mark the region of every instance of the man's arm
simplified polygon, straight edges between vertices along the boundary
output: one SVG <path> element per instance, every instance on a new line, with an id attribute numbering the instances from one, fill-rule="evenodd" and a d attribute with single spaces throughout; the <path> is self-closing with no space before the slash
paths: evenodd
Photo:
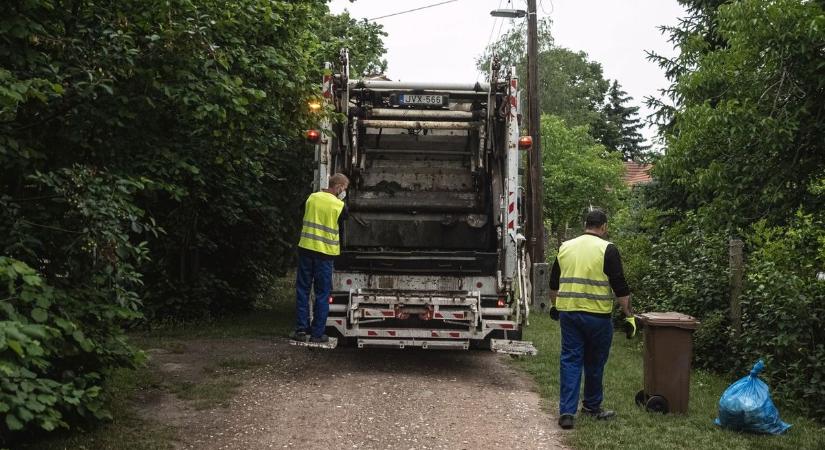
<path id="1" fill-rule="evenodd" d="M 605 252 L 604 272 L 607 276 L 611 287 L 617 297 L 617 301 L 621 307 L 626 317 L 632 317 L 632 311 L 630 297 L 630 290 L 624 275 L 620 253 L 615 245 L 609 244 Z"/>
<path id="2" fill-rule="evenodd" d="M 339 228 L 342 228 L 344 223 L 348 218 L 349 214 L 349 211 L 347 205 L 345 204 L 339 216 L 338 220 Z"/>
<path id="3" fill-rule="evenodd" d="M 630 299 L 630 295 L 626 295 L 628 296 L 617 297 L 617 301 L 621 307 L 626 318 L 632 316 L 632 312 Z"/>
<path id="4" fill-rule="evenodd" d="M 560 287 L 560 267 L 558 263 L 558 259 L 556 259 L 551 270 L 550 279 L 550 307 L 555 306 L 556 300 L 557 299 Z"/>

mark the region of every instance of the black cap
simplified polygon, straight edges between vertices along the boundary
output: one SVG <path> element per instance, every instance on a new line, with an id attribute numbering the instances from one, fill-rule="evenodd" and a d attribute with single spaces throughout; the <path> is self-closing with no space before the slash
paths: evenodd
<path id="1" fill-rule="evenodd" d="M 586 214 L 585 219 L 585 228 L 597 228 L 608 222 L 607 221 L 607 216 L 605 212 L 599 209 L 593 209 Z"/>

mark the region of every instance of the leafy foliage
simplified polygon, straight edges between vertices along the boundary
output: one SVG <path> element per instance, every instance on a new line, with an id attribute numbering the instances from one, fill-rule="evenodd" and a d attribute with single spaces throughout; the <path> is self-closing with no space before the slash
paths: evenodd
<path id="1" fill-rule="evenodd" d="M 137 354 L 123 343 L 120 329 L 145 314 L 151 319 L 207 317 L 224 311 L 248 307 L 266 287 L 267 281 L 290 266 L 302 199 L 310 188 L 312 152 L 301 135 L 315 120 L 305 105 L 319 92 L 323 61 L 337 59 L 339 43 L 349 45 L 356 70 L 372 70 L 382 64 L 381 26 L 330 16 L 325 1 L 225 0 L 127 0 L 112 2 L 33 0 L 0 2 L 0 253 L 10 265 L 23 264 L 36 272 L 8 272 L 9 299 L 2 301 L 3 332 L 18 343 L 4 346 L 5 367 L 42 389 L 75 389 L 56 396 L 46 407 L 12 413 L 8 428 L 52 428 L 70 423 L 76 416 L 101 417 L 99 389 L 111 368 L 134 363 Z M 17 292 L 36 275 L 42 305 L 29 311 L 32 295 Z M 3 387 L 4 391 L 36 392 L 20 383 Z M 6 406 L 16 411 L 26 399 L 22 393 Z M 32 324 L 47 327 L 35 333 Z"/>
<path id="2" fill-rule="evenodd" d="M 640 132 L 643 126 L 638 116 L 639 106 L 625 106 L 633 99 L 622 90 L 618 82 L 614 80 L 607 93 L 607 100 L 602 110 L 605 120 L 594 122 L 594 132 L 602 143 L 610 150 L 620 152 L 624 161 L 644 161 L 651 146 L 645 143 L 645 139 Z"/>
<path id="3" fill-rule="evenodd" d="M 724 44 L 713 46 L 708 43 L 706 27 L 682 29 L 680 35 L 683 66 L 688 66 L 678 77 L 673 89 L 681 105 L 673 115 L 673 128 L 668 134 L 668 152 L 655 169 L 656 176 L 670 188 L 668 206 L 683 209 L 708 208 L 709 214 L 719 218 L 718 225 L 740 227 L 764 217 L 779 225 L 801 205 L 810 210 L 823 208 L 822 200 L 811 194 L 809 187 L 823 177 L 825 148 L 821 137 L 825 131 L 825 83 L 821 50 L 825 44 L 825 14 L 821 3 L 792 0 L 765 1 L 743 0 L 722 5 L 712 15 L 713 32 Z"/>
<path id="4" fill-rule="evenodd" d="M 541 125 L 543 153 L 544 210 L 550 222 L 550 229 L 559 244 L 564 240 L 567 228 L 579 229 L 583 222 L 582 218 L 590 206 L 599 207 L 615 212 L 619 204 L 619 196 L 624 188 L 622 178 L 623 166 L 617 153 L 607 151 L 605 147 L 599 144 L 588 133 L 587 128 L 582 126 L 570 128 L 559 117 L 544 115 Z"/>
<path id="5" fill-rule="evenodd" d="M 788 227 L 768 227 L 763 220 L 754 225 L 749 244 L 754 250 L 751 254 L 742 301 L 742 332 L 737 341 L 740 367 L 759 357 L 764 356 L 774 388 L 786 402 L 820 419 L 825 419 L 825 406 L 821 401 L 825 393 L 825 329 L 821 326 L 825 318 L 825 305 L 821 302 L 825 295 L 825 281 L 817 280 L 817 274 L 825 265 L 825 216 L 806 214 L 799 211 Z"/>
<path id="6" fill-rule="evenodd" d="M 548 17 L 539 22 L 537 35 L 538 51 L 539 102 L 542 114 L 551 114 L 564 119 L 569 126 L 589 126 L 602 119 L 600 110 L 610 83 L 603 78 L 601 63 L 588 60 L 585 52 L 577 52 L 555 45 L 551 32 L 552 22 Z M 515 66 L 519 77 L 526 83 L 527 77 L 526 32 L 526 24 L 522 23 L 508 32 L 486 49 L 484 54 L 477 59 L 477 68 L 485 75 L 489 73 L 489 62 L 494 54 L 505 67 Z"/>
<path id="7" fill-rule="evenodd" d="M 143 357 L 127 345 L 121 329 L 113 324 L 118 320 L 128 320 L 138 317 L 135 304 L 107 304 L 101 299 L 89 305 L 89 292 L 57 289 L 46 284 L 36 271 L 24 263 L 7 257 L 0 257 L 0 279 L 2 300 L 0 310 L 0 408 L 5 417 L 4 423 L 0 424 L 0 435 L 8 437 L 8 432 L 32 428 L 52 429 L 68 426 L 68 421 L 82 418 L 87 420 L 109 418 L 101 390 L 102 379 L 111 367 L 132 366 Z"/>
<path id="8" fill-rule="evenodd" d="M 633 99 L 620 90 L 618 83 L 614 80 L 612 92 L 610 82 L 604 78 L 601 64 L 588 58 L 586 52 L 578 52 L 556 45 L 551 32 L 552 22 L 549 18 L 539 20 L 537 30 L 539 94 L 540 109 L 543 114 L 551 114 L 564 119 L 568 126 L 589 126 L 592 135 L 610 149 L 627 153 L 626 159 L 647 150 L 638 131 L 641 126 L 638 119 L 633 117 L 639 109 L 624 105 Z M 490 62 L 494 55 L 504 67 L 515 66 L 521 80 L 527 80 L 526 33 L 526 23 L 522 22 L 489 46 L 476 61 L 477 69 L 485 75 L 489 74 Z"/>
<path id="9" fill-rule="evenodd" d="M 667 29 L 682 53 L 672 60 L 657 58 L 674 84 L 665 92 L 672 104 L 658 106 L 668 149 L 653 171 L 655 183 L 647 192 L 643 208 L 658 219 L 648 233 L 653 249 L 636 297 L 641 308 L 678 310 L 698 316 L 704 323 L 696 336 L 696 362 L 714 369 L 744 371 L 758 358 L 766 359 L 771 385 L 783 403 L 792 405 L 819 419 L 825 419 L 822 403 L 823 357 L 822 332 L 824 284 L 816 278 L 824 263 L 825 229 L 822 214 L 825 208 L 822 135 L 825 130 L 825 82 L 822 77 L 822 49 L 825 43 L 825 5 L 821 2 L 790 0 L 682 1 L 690 13 L 678 27 Z M 743 236 L 747 242 L 744 292 L 741 297 L 741 330 L 731 327 L 726 257 L 727 241 L 730 235 Z"/>
<path id="10" fill-rule="evenodd" d="M 323 62 L 333 62 L 332 56 L 337 54 L 341 48 L 348 48 L 350 56 L 350 72 L 353 77 L 361 75 L 374 75 L 384 73 L 387 68 L 387 60 L 380 58 L 386 51 L 382 39 L 388 35 L 383 30 L 383 26 L 375 22 L 368 22 L 365 18 L 360 21 L 352 18 L 346 11 L 339 15 L 325 15 L 322 19 L 319 31 L 322 48 L 319 56 L 325 60 L 318 62 L 318 67 L 322 67 Z"/>
<path id="11" fill-rule="evenodd" d="M 825 221 L 821 211 L 815 214 L 798 211 L 786 226 L 772 226 L 764 219 L 745 230 L 747 252 L 744 286 L 740 299 L 741 311 L 741 330 L 734 329 L 730 317 L 730 292 L 728 258 L 728 232 L 712 228 L 715 218 L 706 218 L 702 212 L 691 212 L 683 217 L 656 208 L 650 201 L 655 188 L 634 193 L 627 209 L 620 212 L 612 226 L 616 244 L 621 248 L 627 278 L 633 292 L 634 309 L 638 311 L 679 311 L 698 317 L 703 323 L 694 336 L 694 355 L 697 366 L 733 373 L 745 372 L 759 357 L 767 361 L 766 374 L 775 393 L 781 402 L 820 420 L 825 419 L 821 401 L 825 367 L 822 362 L 824 348 L 821 324 L 825 317 L 821 299 L 825 297 L 825 282 L 817 279 L 825 264 Z"/>

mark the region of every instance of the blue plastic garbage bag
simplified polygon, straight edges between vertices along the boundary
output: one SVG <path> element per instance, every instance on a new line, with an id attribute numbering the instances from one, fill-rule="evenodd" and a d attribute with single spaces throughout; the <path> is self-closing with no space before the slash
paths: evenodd
<path id="1" fill-rule="evenodd" d="M 765 369 L 764 361 L 759 360 L 753 367 L 749 375 L 742 378 L 735 382 L 726 389 L 719 402 L 719 417 L 714 421 L 717 425 L 738 431 L 778 435 L 786 431 L 792 426 L 780 420 L 778 411 L 771 398 L 768 386 L 757 375 Z"/>

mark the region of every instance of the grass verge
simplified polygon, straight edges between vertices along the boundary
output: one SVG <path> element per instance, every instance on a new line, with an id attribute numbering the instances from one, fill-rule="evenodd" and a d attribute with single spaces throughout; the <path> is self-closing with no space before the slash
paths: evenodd
<path id="1" fill-rule="evenodd" d="M 172 384 L 169 389 L 181 399 L 189 401 L 196 410 L 203 410 L 227 406 L 229 400 L 233 398 L 237 389 L 243 384 L 229 377 L 221 376 L 213 379 L 207 379 L 200 382 L 196 382 L 186 381 Z"/>
<path id="2" fill-rule="evenodd" d="M 110 394 L 110 410 L 113 416 L 113 421 L 89 427 L 76 427 L 69 431 L 58 431 L 39 439 L 34 439 L 19 448 L 35 450 L 82 449 L 89 450 L 118 449 L 141 450 L 163 450 L 173 448 L 175 432 L 173 428 L 145 420 L 138 415 L 133 406 L 135 399 L 140 393 L 148 390 L 157 389 L 159 380 L 148 368 L 133 369 L 120 369 L 114 373 L 107 386 L 107 390 Z"/>
<path id="3" fill-rule="evenodd" d="M 720 395 L 734 379 L 727 379 L 702 371 L 693 371 L 691 378 L 689 413 L 685 416 L 650 414 L 635 405 L 634 396 L 643 386 L 643 345 L 640 339 L 626 340 L 623 334 L 615 334 L 605 374 L 605 408 L 616 410 L 618 417 L 610 422 L 600 422 L 579 417 L 575 430 L 566 435 L 565 443 L 577 449 L 666 449 L 814 449 L 825 448 L 825 428 L 820 424 L 780 407 L 780 415 L 784 421 L 794 426 L 783 436 L 766 436 L 743 434 L 721 429 L 713 424 Z M 539 352 L 538 356 L 520 360 L 518 364 L 525 368 L 539 383 L 541 396 L 547 400 L 551 410 L 556 412 L 558 399 L 560 332 L 558 324 L 545 314 L 535 314 L 530 317 L 531 325 L 526 330 L 525 339 L 533 341 Z"/>
<path id="4" fill-rule="evenodd" d="M 240 383 L 233 379 L 236 372 L 253 369 L 261 364 L 255 361 L 239 358 L 233 358 L 218 362 L 217 367 L 209 367 L 210 376 L 199 382 L 163 383 L 149 367 L 134 369 L 122 369 L 115 372 L 106 388 L 111 398 L 113 421 L 86 427 L 74 426 L 71 431 L 58 431 L 42 437 L 33 437 L 18 448 L 38 450 L 77 449 L 97 450 L 102 449 L 155 450 L 174 448 L 175 428 L 145 420 L 138 415 L 134 403 L 141 392 L 152 390 L 171 391 L 184 400 L 191 401 L 194 408 L 199 410 L 225 405 L 235 394 Z M 173 353 L 184 353 L 187 339 L 216 338 L 241 338 L 285 336 L 290 332 L 294 322 L 294 304 L 275 298 L 272 303 L 255 305 L 260 309 L 249 313 L 227 316 L 208 322 L 198 322 L 170 325 L 130 333 L 130 341 L 140 349 L 161 348 Z"/>

